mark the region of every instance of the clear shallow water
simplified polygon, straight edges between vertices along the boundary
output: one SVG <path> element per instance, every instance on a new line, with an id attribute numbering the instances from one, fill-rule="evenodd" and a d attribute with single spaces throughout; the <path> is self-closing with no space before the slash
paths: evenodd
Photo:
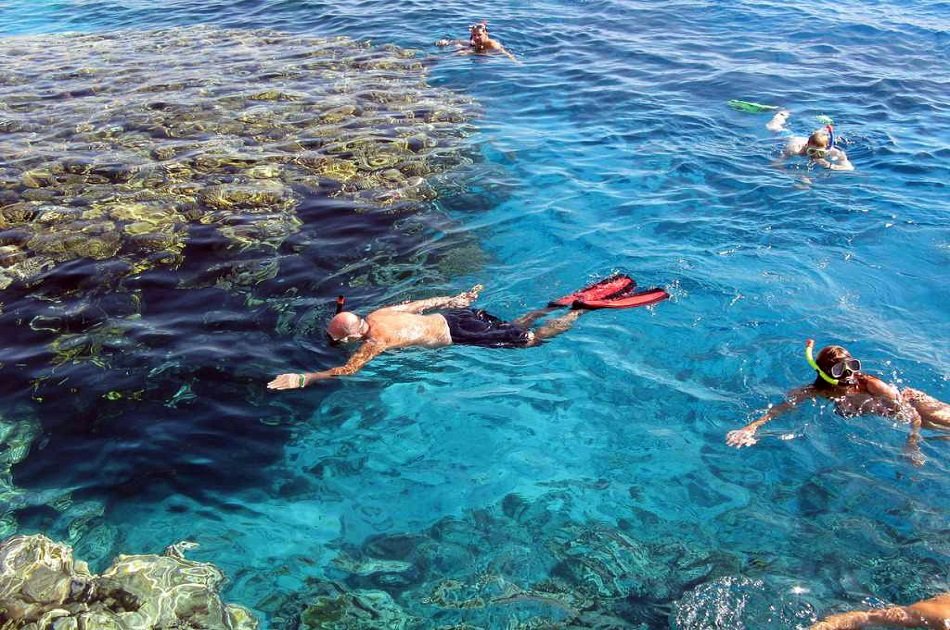
<path id="1" fill-rule="evenodd" d="M 529 353 L 461 349 L 393 355 L 352 380 L 278 398 L 254 388 L 272 373 L 341 361 L 344 355 L 287 334 L 266 318 L 242 320 L 242 297 L 227 301 L 209 318 L 206 301 L 159 293 L 146 314 L 172 341 L 166 351 L 197 397 L 179 399 L 169 384 L 112 411 L 91 395 L 61 408 L 35 407 L 45 433 L 13 474 L 35 505 L 17 514 L 20 529 L 74 537 L 79 554 L 102 560 L 114 553 L 152 551 L 185 537 L 202 543 L 195 556 L 221 566 L 232 579 L 226 597 L 253 608 L 276 627 L 288 626 L 319 580 L 334 579 L 351 588 L 383 588 L 426 626 L 461 622 L 502 627 L 514 620 L 570 616 L 538 595 L 541 580 L 560 580 L 556 592 L 599 601 L 594 612 L 633 627 L 800 628 L 821 612 L 882 600 L 904 602 L 947 589 L 947 441 L 925 440 L 926 466 L 914 469 L 900 456 L 906 430 L 880 418 L 845 419 L 810 405 L 768 427 L 757 447 L 737 452 L 724 446 L 724 435 L 809 376 L 800 351 L 804 337 L 847 345 L 874 372 L 950 399 L 946 268 L 950 252 L 946 215 L 950 121 L 946 102 L 949 11 L 946 4 L 920 2 L 898 9 L 869 3 L 773 4 L 534 2 L 515 8 L 489 2 L 472 16 L 461 3 L 221 3 L 173 3 L 159 11 L 144 3 L 10 3 L 0 7 L 0 31 L 7 34 L 134 29 L 206 23 L 229 27 L 268 27 L 315 35 L 344 35 L 424 49 L 438 56 L 429 81 L 476 97 L 483 108 L 472 143 L 481 158 L 443 195 L 434 212 L 447 217 L 417 249 L 431 252 L 456 236 L 477 239 L 488 260 L 481 272 L 435 287 L 403 276 L 379 288 L 349 290 L 366 307 L 430 290 L 460 290 L 479 280 L 487 284 L 483 306 L 510 317 L 614 269 L 629 271 L 644 285 L 668 285 L 674 298 L 652 310 L 591 314 L 566 336 Z M 785 105 L 792 110 L 791 128 L 805 134 L 820 113 L 833 116 L 857 171 L 851 175 L 771 167 L 779 142 L 763 128 L 767 117 L 736 113 L 724 105 L 731 97 Z M 427 44 L 483 17 L 524 63 L 443 55 Z M 433 595 L 444 578 L 460 582 L 454 601 L 479 596 L 494 604 L 456 609 Z M 408 561 L 413 569 L 360 574 L 346 558 Z M 17 383 L 29 378 L 15 367 L 24 357 L 6 356 L 5 369 Z M 340 250 L 359 248 L 368 238 L 347 233 Z M 45 506 L 71 489 L 73 505 Z M 511 604 L 512 584 L 531 594 Z M 159 362 L 154 354 L 140 360 L 153 370 Z"/>

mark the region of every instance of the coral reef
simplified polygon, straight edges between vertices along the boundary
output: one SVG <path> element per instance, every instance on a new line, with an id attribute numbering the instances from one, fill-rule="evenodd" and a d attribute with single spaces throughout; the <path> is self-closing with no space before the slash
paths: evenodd
<path id="1" fill-rule="evenodd" d="M 87 363 L 106 370 L 113 356 L 135 345 L 127 331 L 141 322 L 140 290 L 132 285 L 147 271 L 171 275 L 179 288 L 211 287 L 248 296 L 248 307 L 265 303 L 249 294 L 289 267 L 283 282 L 300 267 L 317 263 L 323 276 L 331 276 L 354 259 L 336 251 L 324 253 L 326 232 L 333 230 L 342 251 L 368 250 L 378 238 L 391 248 L 403 216 L 428 207 L 444 174 L 469 162 L 467 143 L 474 106 L 470 99 L 427 83 L 428 68 L 414 51 L 338 37 L 317 38 L 266 30 L 244 30 L 201 26 L 148 31 L 27 36 L 0 40 L 0 151 L 0 290 L 14 288 L 41 310 L 52 365 Z M 356 283 L 399 282 L 407 273 L 386 270 L 395 253 L 374 247 L 370 265 L 363 263 Z M 86 312 L 69 326 L 45 313 L 62 308 L 66 296 L 83 303 Z M 299 303 L 263 288 L 268 307 L 294 316 Z M 114 293 L 129 294 L 135 308 L 102 307 L 103 296 Z M 464 260 L 443 266 L 452 273 L 467 268 Z M 405 235 L 416 247 L 424 234 Z M 425 257 L 417 265 L 440 268 Z M 306 261 L 287 260 L 306 252 Z"/>
<path id="2" fill-rule="evenodd" d="M 654 539 L 606 522 L 578 522 L 572 515 L 572 494 L 568 491 L 554 491 L 530 501 L 516 495 L 508 495 L 496 509 L 476 510 L 461 518 L 445 518 L 423 533 L 372 536 L 359 546 L 344 548 L 326 574 L 331 580 L 317 581 L 309 593 L 300 593 L 273 611 L 276 617 L 298 620 L 300 628 L 343 628 L 412 627 L 419 619 L 438 628 L 650 628 L 668 624 L 670 606 L 697 584 L 737 570 L 737 559 L 707 546 L 660 537 Z"/>
<path id="3" fill-rule="evenodd" d="M 5 411 L 0 417 L 0 539 L 8 536 L 16 530 L 16 523 L 13 512 L 22 501 L 23 491 L 15 486 L 12 477 L 12 467 L 26 457 L 32 444 L 40 432 L 39 422 L 32 414 L 23 413 L 21 409 L 15 407 Z"/>
<path id="4" fill-rule="evenodd" d="M 376 47 L 346 38 L 319 39 L 275 32 L 194 27 L 146 32 L 25 37 L 0 42 L 0 115 L 4 123 L 1 149 L 8 158 L 0 174 L 0 289 L 16 281 L 30 281 L 56 265 L 77 258 L 105 259 L 118 256 L 130 262 L 129 272 L 180 264 L 189 225 L 212 225 L 236 247 L 274 249 L 301 226 L 294 210 L 302 196 L 344 197 L 374 208 L 395 209 L 433 198 L 427 178 L 465 161 L 460 148 L 471 103 L 449 91 L 427 86 L 425 66 L 412 51 L 389 46 Z"/>
<path id="5" fill-rule="evenodd" d="M 205 628 L 211 630 L 256 630 L 257 622 L 247 609 L 222 602 L 218 591 L 225 578 L 218 569 L 209 564 L 187 560 L 182 554 L 194 543 L 180 543 L 170 547 L 161 555 L 120 555 L 110 567 L 100 575 L 92 574 L 84 561 L 74 560 L 71 548 L 40 535 L 24 536 L 13 536 L 0 544 L 0 622 L 2 630 L 72 630 L 107 628 L 116 630 L 158 628 Z"/>

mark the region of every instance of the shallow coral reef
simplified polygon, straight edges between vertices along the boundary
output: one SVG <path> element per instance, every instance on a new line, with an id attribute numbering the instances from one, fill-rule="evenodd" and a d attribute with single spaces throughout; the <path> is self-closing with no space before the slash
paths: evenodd
<path id="1" fill-rule="evenodd" d="M 224 603 L 219 597 L 219 589 L 224 580 L 223 574 L 213 565 L 187 560 L 182 553 L 194 544 L 182 543 L 169 547 L 162 555 L 120 555 L 102 575 L 92 574 L 84 561 L 74 560 L 71 548 L 40 535 L 11 537 L 0 544 L 0 627 L 4 630 L 67 630 L 96 629 L 133 630 L 159 628 L 203 628 L 211 630 L 254 630 L 259 626 L 249 611 L 239 606 Z"/>
<path id="2" fill-rule="evenodd" d="M 434 198 L 431 177 L 465 161 L 462 149 L 471 102 L 450 91 L 427 85 L 425 65 L 413 51 L 390 46 L 376 46 L 346 38 L 323 39 L 263 30 L 231 30 L 196 27 L 129 33 L 35 36 L 0 39 L 0 153 L 5 157 L 0 172 L 0 289 L 16 281 L 37 282 L 45 272 L 77 257 L 100 260 L 117 257 L 127 263 L 127 273 L 180 265 L 191 227 L 211 225 L 226 242 L 237 248 L 275 249 L 302 224 L 295 210 L 303 197 L 346 199 L 340 210 L 401 210 Z"/>

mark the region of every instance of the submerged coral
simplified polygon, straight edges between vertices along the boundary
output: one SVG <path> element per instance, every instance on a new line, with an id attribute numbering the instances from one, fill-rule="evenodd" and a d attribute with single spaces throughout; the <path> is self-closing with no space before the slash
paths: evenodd
<path id="1" fill-rule="evenodd" d="M 374 535 L 358 547 L 347 547 L 335 560 L 328 574 L 343 577 L 337 581 L 322 581 L 284 606 L 277 616 L 299 619 L 302 628 L 351 628 L 402 627 L 414 620 L 425 620 L 426 627 L 465 628 L 631 628 L 666 627 L 670 606 L 696 584 L 736 570 L 736 559 L 706 546 L 663 538 L 650 538 L 604 522 L 580 522 L 573 517 L 570 492 L 555 491 L 529 501 L 513 494 L 503 500 L 498 509 L 475 510 L 462 518 L 446 518 L 423 534 Z"/>
<path id="2" fill-rule="evenodd" d="M 246 307 L 264 306 L 290 319 L 298 305 L 310 310 L 314 304 L 283 300 L 270 285 L 287 283 L 294 274 L 312 290 L 311 278 L 298 274 L 302 267 L 319 268 L 321 278 L 342 274 L 357 255 L 361 261 L 359 284 L 403 281 L 407 266 L 390 249 L 399 238 L 404 251 L 416 250 L 423 234 L 401 234 L 398 224 L 405 214 L 428 207 L 443 173 L 469 161 L 465 151 L 473 102 L 449 90 L 428 85 L 426 67 L 414 51 L 338 37 L 326 39 L 262 30 L 231 30 L 204 26 L 150 31 L 30 36 L 0 39 L 0 228 L 0 290 L 9 289 L 23 298 L 18 316 L 11 313 L 4 323 L 34 322 L 53 366 L 91 365 L 101 370 L 116 366 L 116 355 L 143 348 L 135 339 L 145 320 L 143 287 L 214 288 L 247 297 Z M 117 307 L 112 295 L 130 295 L 136 308 Z M 415 263 L 438 271 L 438 255 Z M 65 319 L 59 312 L 83 308 L 83 315 Z"/>
<path id="3" fill-rule="evenodd" d="M 14 408 L 8 410 L 0 418 L 0 538 L 8 536 L 16 530 L 14 511 L 21 502 L 23 491 L 13 484 L 12 467 L 26 457 L 32 444 L 40 432 L 39 422 L 32 415 L 20 413 L 20 409 Z"/>
<path id="4" fill-rule="evenodd" d="M 264 30 L 231 30 L 199 27 L 128 33 L 39 36 L 0 40 L 0 105 L 5 163 L 0 176 L 0 289 L 16 281 L 31 282 L 53 267 L 76 258 L 104 259 L 118 257 L 128 261 L 130 273 L 181 264 L 190 226 L 212 225 L 227 244 L 273 251 L 302 226 L 295 209 L 305 197 L 336 197 L 348 200 L 344 207 L 399 209 L 433 198 L 428 178 L 465 161 L 461 148 L 471 103 L 455 94 L 426 84 L 426 67 L 412 51 L 342 38 L 321 39 Z"/>
<path id="5" fill-rule="evenodd" d="M 92 574 L 84 561 L 74 560 L 70 546 L 56 543 L 41 535 L 11 537 L 0 544 L 0 619 L 6 622 L 2 627 L 16 630 L 111 628 L 118 630 L 146 628 L 205 628 L 211 630 L 255 630 L 258 625 L 251 613 L 242 607 L 222 602 L 218 592 L 225 578 L 214 565 L 187 560 L 182 553 L 194 544 L 184 542 L 170 547 L 161 555 L 120 555 L 102 575 Z"/>

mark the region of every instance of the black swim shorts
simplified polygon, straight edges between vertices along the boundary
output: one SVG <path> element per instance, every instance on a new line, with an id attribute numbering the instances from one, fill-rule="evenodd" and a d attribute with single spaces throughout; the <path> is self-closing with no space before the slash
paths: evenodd
<path id="1" fill-rule="evenodd" d="M 453 309 L 440 312 L 447 322 L 453 344 L 500 348 L 511 347 L 526 347 L 532 339 L 528 329 L 517 325 L 506 322 L 482 310 L 466 309 Z"/>

